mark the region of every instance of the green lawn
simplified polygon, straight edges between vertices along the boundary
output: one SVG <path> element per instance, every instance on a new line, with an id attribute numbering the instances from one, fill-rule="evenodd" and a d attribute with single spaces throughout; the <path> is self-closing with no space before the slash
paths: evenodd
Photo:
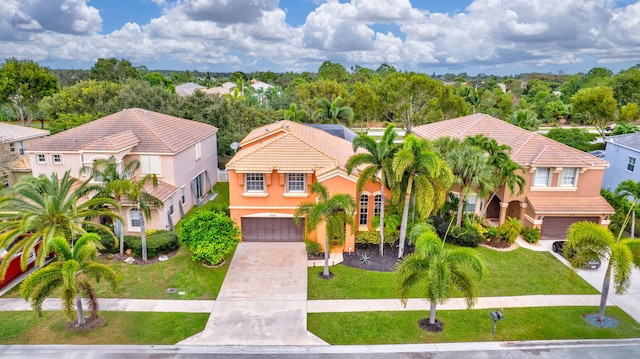
<path id="1" fill-rule="evenodd" d="M 480 296 L 505 296 L 547 294 L 597 294 L 598 291 L 556 259 L 553 255 L 547 252 L 537 252 L 521 248 L 507 252 L 502 252 L 482 247 L 475 248 L 485 259 L 487 266 L 487 274 L 479 284 L 479 290 Z M 397 298 L 396 285 L 394 273 L 390 272 L 376 272 L 357 269 L 342 265 L 337 265 L 329 269 L 336 275 L 329 281 L 319 278 L 318 274 L 323 268 L 308 268 L 308 296 L 309 300 L 320 299 L 358 299 Z M 424 297 L 417 286 L 410 294 L 410 297 Z"/>
<path id="2" fill-rule="evenodd" d="M 114 293 L 106 283 L 98 283 L 94 287 L 99 298 L 166 299 L 200 299 L 211 300 L 216 298 L 218 294 L 232 258 L 233 252 L 227 255 L 225 265 L 215 269 L 202 266 L 199 262 L 194 262 L 191 258 L 191 253 L 186 247 L 181 245 L 178 253 L 166 261 L 142 265 L 127 264 L 121 261 L 109 260 L 102 258 L 98 262 L 111 265 L 118 273 L 119 287 Z M 18 286 L 3 296 L 5 297 L 19 297 Z M 167 293 L 167 288 L 177 288 L 176 293 Z M 185 292 L 183 296 L 177 292 Z"/>
<path id="3" fill-rule="evenodd" d="M 417 324 L 420 319 L 428 317 L 428 312 L 422 311 L 392 312 L 326 313 L 316 313 L 308 314 L 308 329 L 322 339 L 333 345 L 376 344 L 404 344 L 450 342 L 539 340 L 627 338 L 640 337 L 640 325 L 617 307 L 608 307 L 606 314 L 618 320 L 618 326 L 614 328 L 598 328 L 587 322 L 582 316 L 586 314 L 594 314 L 598 312 L 598 307 L 555 307 L 543 308 L 508 308 L 504 310 L 504 319 L 498 323 L 495 336 L 490 334 L 493 323 L 489 315 L 489 310 L 474 310 L 438 311 L 436 316 L 446 324 L 443 333 L 429 333 L 420 329 Z"/>
<path id="4" fill-rule="evenodd" d="M 0 323 L 0 344 L 145 344 L 159 344 L 172 345 L 203 330 L 209 317 L 209 313 L 153 313 L 131 312 L 99 312 L 105 321 L 102 327 L 89 331 L 73 331 L 66 328 L 66 321 L 64 315 L 59 312 L 43 312 L 43 317 L 38 317 L 32 312 L 2 312 L 2 319 Z"/>

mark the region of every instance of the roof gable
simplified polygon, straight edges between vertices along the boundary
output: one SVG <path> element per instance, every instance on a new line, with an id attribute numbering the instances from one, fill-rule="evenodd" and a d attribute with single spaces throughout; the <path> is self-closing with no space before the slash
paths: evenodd
<path id="1" fill-rule="evenodd" d="M 613 136 L 606 138 L 606 142 L 619 146 L 627 148 L 635 151 L 640 152 L 640 133 L 631 133 L 629 134 L 625 134 L 621 135 Z"/>
<path id="2" fill-rule="evenodd" d="M 136 108 L 124 110 L 40 140 L 29 145 L 27 151 L 79 151 L 85 149 L 107 149 L 114 146 L 122 148 L 135 142 L 134 137 L 140 140 L 131 151 L 141 153 L 177 153 L 217 133 L 217 128 L 207 124 Z"/>

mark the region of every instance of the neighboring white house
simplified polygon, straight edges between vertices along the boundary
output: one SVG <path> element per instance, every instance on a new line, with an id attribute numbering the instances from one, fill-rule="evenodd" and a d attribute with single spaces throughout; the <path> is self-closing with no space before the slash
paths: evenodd
<path id="1" fill-rule="evenodd" d="M 610 167 L 605 170 L 602 186 L 604 190 L 615 191 L 619 183 L 629 179 L 637 182 L 640 181 L 640 133 L 627 134 L 607 137 L 605 140 L 606 145 L 604 159 L 610 163 Z"/>
<path id="2" fill-rule="evenodd" d="M 24 156 L 24 148 L 30 143 L 46 136 L 50 133 L 48 130 L 37 129 L 20 125 L 16 125 L 0 122 L 0 145 L 7 145 L 10 152 L 15 153 L 18 157 L 16 161 L 12 164 L 11 173 L 4 176 L 0 176 L 0 188 L 15 184 L 21 176 L 27 175 L 31 175 L 31 167 L 27 156 Z"/>
<path id="3" fill-rule="evenodd" d="M 184 97 L 191 96 L 197 91 L 202 91 L 206 90 L 206 86 L 197 85 L 199 84 L 188 82 L 190 83 L 186 83 L 176 86 L 175 89 L 176 92 L 179 96 Z"/>
<path id="4" fill-rule="evenodd" d="M 146 190 L 164 202 L 162 208 L 153 209 L 151 218 L 147 223 L 148 229 L 170 229 L 190 208 L 207 200 L 209 191 L 217 181 L 217 128 L 207 124 L 132 107 L 83 125 L 79 126 L 32 143 L 25 150 L 33 165 L 33 175 L 58 173 L 60 175 L 69 170 L 81 180 L 87 180 L 87 173 L 83 173 L 82 168 L 92 166 L 94 161 L 114 157 L 119 167 L 135 159 L 141 163 L 140 169 L 133 176 L 138 177 L 154 173 L 160 182 L 157 187 Z M 125 233 L 130 234 L 140 231 L 140 212 L 129 203 L 122 203 L 122 214 L 126 222 Z"/>

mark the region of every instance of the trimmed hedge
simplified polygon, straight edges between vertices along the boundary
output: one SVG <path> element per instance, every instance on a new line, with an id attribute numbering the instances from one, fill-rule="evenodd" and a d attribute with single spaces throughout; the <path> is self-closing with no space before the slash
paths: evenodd
<path id="1" fill-rule="evenodd" d="M 446 243 L 467 247 L 477 247 L 482 240 L 482 236 L 473 225 L 467 225 L 463 227 L 460 227 L 453 225 L 449 228 L 450 224 L 450 220 L 446 220 L 439 216 L 431 216 L 430 219 L 434 226 L 439 237 L 444 238 Z"/>
<path id="2" fill-rule="evenodd" d="M 324 252 L 322 252 L 322 246 L 317 242 L 307 239 L 304 240 L 305 243 L 306 249 L 307 254 L 315 256 L 317 256 Z"/>
<path id="3" fill-rule="evenodd" d="M 536 228 L 524 227 L 523 226 L 521 233 L 524 239 L 528 242 L 534 244 L 532 243 L 537 243 L 540 238 L 540 230 Z"/>
<path id="4" fill-rule="evenodd" d="M 183 219 L 180 234 L 180 240 L 188 246 L 192 253 L 192 260 L 204 260 L 213 265 L 217 264 L 223 260 L 225 255 L 232 251 L 240 240 L 241 232 L 233 220 L 226 214 L 221 212 L 206 210 L 201 210 L 192 215 Z"/>
<path id="5" fill-rule="evenodd" d="M 146 237 L 147 247 L 147 258 L 153 258 L 163 254 L 166 254 L 178 249 L 179 245 L 178 236 L 173 232 L 166 230 L 158 230 Z M 124 238 L 126 248 L 132 250 L 132 255 L 138 258 L 142 257 L 142 242 L 141 237 L 126 235 Z"/>

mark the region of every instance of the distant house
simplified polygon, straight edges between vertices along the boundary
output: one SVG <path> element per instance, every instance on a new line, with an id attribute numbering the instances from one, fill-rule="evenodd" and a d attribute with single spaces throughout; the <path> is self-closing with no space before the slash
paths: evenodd
<path id="1" fill-rule="evenodd" d="M 610 167 L 606 169 L 602 184 L 602 188 L 611 191 L 615 191 L 620 182 L 630 179 L 637 182 L 640 181 L 640 151 L 640 133 L 633 133 L 614 136 L 610 136 L 605 139 L 606 147 L 604 154 L 604 159 L 610 163 Z"/>
<path id="2" fill-rule="evenodd" d="M 146 190 L 164 202 L 162 208 L 154 208 L 147 225 L 148 229 L 172 229 L 173 225 L 191 208 L 207 200 L 210 190 L 217 180 L 217 128 L 210 125 L 137 108 L 123 110 L 119 112 L 31 143 L 25 150 L 33 166 L 33 176 L 56 173 L 61 174 L 68 170 L 81 180 L 87 180 L 87 173 L 80 170 L 84 167 L 91 167 L 94 161 L 114 157 L 118 165 L 123 165 L 135 159 L 142 165 L 134 177 L 155 173 L 160 183 L 156 188 L 150 187 Z M 140 233 L 139 211 L 129 203 L 122 203 L 126 234 Z"/>
<path id="3" fill-rule="evenodd" d="M 17 159 L 12 165 L 11 173 L 0 178 L 0 188 L 15 184 L 21 176 L 30 175 L 32 172 L 28 156 L 25 156 L 24 148 L 32 142 L 44 137 L 48 135 L 50 131 L 0 122 L 0 144 L 8 146 L 9 151 L 17 155 Z"/>
<path id="4" fill-rule="evenodd" d="M 467 209 L 473 212 L 480 212 L 487 206 L 486 217 L 501 223 L 508 217 L 518 218 L 527 227 L 540 228 L 542 239 L 553 239 L 564 238 L 567 228 L 576 221 L 591 221 L 607 227 L 610 222 L 610 216 L 614 213 L 613 209 L 599 193 L 605 171 L 609 165 L 607 161 L 559 143 L 544 136 L 514 126 L 506 122 L 484 114 L 476 114 L 414 127 L 413 132 L 419 137 L 433 139 L 446 136 L 460 139 L 481 134 L 494 139 L 500 144 L 511 146 L 511 158 L 526 169 L 520 173 L 526 180 L 526 185 L 522 194 L 511 194 L 507 188 L 503 186 L 498 190 L 497 195 L 490 203 L 485 203 L 489 198 L 479 198 L 474 195 L 467 198 Z"/>
<path id="5" fill-rule="evenodd" d="M 199 84 L 188 82 L 190 83 L 186 83 L 176 86 L 175 89 L 176 92 L 179 96 L 184 97 L 192 96 L 196 91 L 202 91 L 206 90 L 206 86 L 197 85 Z"/>

